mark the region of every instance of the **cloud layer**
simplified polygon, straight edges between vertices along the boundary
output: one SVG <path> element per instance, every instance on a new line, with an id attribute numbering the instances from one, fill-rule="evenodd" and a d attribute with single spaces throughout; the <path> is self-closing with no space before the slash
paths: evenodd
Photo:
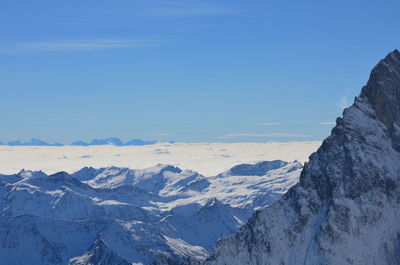
<path id="1" fill-rule="evenodd" d="M 2 51 L 8 53 L 15 52 L 71 52 L 94 51 L 104 50 L 119 49 L 129 49 L 140 48 L 144 47 L 153 46 L 160 42 L 156 40 L 132 40 L 103 39 L 99 40 L 88 40 L 84 41 L 80 40 L 62 41 L 46 41 L 17 43 L 13 47 Z"/>
<path id="2" fill-rule="evenodd" d="M 254 125 L 259 126 L 277 126 L 282 124 L 280 123 L 257 123 Z"/>
<path id="3" fill-rule="evenodd" d="M 336 122 L 320 122 L 317 124 L 324 125 L 336 125 Z"/>
<path id="4" fill-rule="evenodd" d="M 226 134 L 222 136 L 218 137 L 219 138 L 223 139 L 227 139 L 239 137 L 281 137 L 300 138 L 306 138 L 313 137 L 310 135 L 297 134 L 287 133 L 274 133 L 262 134 L 244 133 L 240 133 L 236 134 Z"/>

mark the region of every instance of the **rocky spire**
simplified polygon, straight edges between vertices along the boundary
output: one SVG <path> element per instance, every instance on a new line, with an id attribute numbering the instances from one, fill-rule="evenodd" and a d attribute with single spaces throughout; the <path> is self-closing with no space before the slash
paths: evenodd
<path id="1" fill-rule="evenodd" d="M 363 88 L 360 96 L 358 100 L 362 101 L 364 99 L 368 100 L 375 113 L 377 118 L 384 124 L 388 130 L 388 132 L 393 141 L 393 147 L 400 152 L 400 130 L 399 132 L 400 124 L 400 53 L 397 49 L 385 56 L 385 59 L 381 60 L 372 71 L 367 85 Z"/>
<path id="2" fill-rule="evenodd" d="M 393 168 L 389 163 L 398 158 L 400 154 L 393 153 L 389 145 L 396 151 L 400 151 L 400 53 L 397 49 L 390 53 L 374 67 L 366 86 L 362 87 L 362 92 L 355 100 L 354 104 L 345 110 L 342 118 L 337 118 L 337 125 L 333 128 L 332 133 L 323 143 L 317 152 L 310 157 L 310 162 L 305 166 L 300 179 L 300 184 L 305 188 L 313 187 L 318 193 L 321 198 L 332 198 L 332 192 L 342 192 L 349 197 L 356 197 L 361 193 L 383 185 L 392 186 L 391 179 L 396 175 Z M 376 166 L 382 173 L 371 177 L 371 172 L 376 172 Z M 391 156 L 386 160 L 382 158 L 389 154 Z M 382 152 L 385 155 L 377 155 Z"/>
<path id="3" fill-rule="evenodd" d="M 389 126 L 399 120 L 400 98 L 400 51 L 396 50 L 390 53 L 373 68 L 368 83 L 362 90 L 360 98 L 364 99 L 364 98 L 368 99 L 373 108 L 376 112 L 378 117 L 385 125 Z"/>
<path id="4" fill-rule="evenodd" d="M 345 110 L 342 118 L 338 118 L 330 136 L 325 140 L 317 152 L 310 156 L 310 161 L 304 166 L 299 183 L 287 192 L 283 198 L 261 212 L 257 212 L 243 228 L 233 237 L 221 240 L 214 255 L 205 264 L 220 265 L 228 264 L 233 265 L 290 265 L 305 264 L 309 265 L 360 264 L 368 265 L 377 264 L 400 264 L 400 222 L 400 135 L 400 53 L 395 49 L 372 70 L 369 81 L 355 101 L 353 105 Z"/>

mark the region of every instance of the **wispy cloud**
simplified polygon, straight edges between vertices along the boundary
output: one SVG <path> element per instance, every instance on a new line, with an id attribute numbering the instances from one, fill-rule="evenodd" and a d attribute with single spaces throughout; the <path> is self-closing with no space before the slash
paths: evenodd
<path id="1" fill-rule="evenodd" d="M 342 96 L 338 103 L 338 106 L 340 109 L 344 109 L 350 106 L 351 104 L 351 103 L 347 96 L 343 96 L 343 98 Z"/>
<path id="2" fill-rule="evenodd" d="M 192 17 L 205 16 L 228 15 L 233 15 L 237 13 L 237 11 L 231 8 L 214 4 L 207 3 L 203 3 L 199 1 L 176 1 L 154 2 L 149 2 L 150 5 L 147 7 L 152 7 L 147 10 L 142 10 L 141 15 L 150 17 L 169 18 Z"/>
<path id="3" fill-rule="evenodd" d="M 174 133 L 166 132 L 161 132 L 159 133 L 154 133 L 155 136 L 168 136 L 173 134 Z"/>
<path id="4" fill-rule="evenodd" d="M 257 123 L 254 125 L 259 126 L 277 126 L 282 124 L 280 123 Z"/>
<path id="5" fill-rule="evenodd" d="M 317 124 L 324 125 L 336 125 L 336 122 L 320 122 Z"/>
<path id="6" fill-rule="evenodd" d="M 216 138 L 226 139 L 240 137 L 279 137 L 306 138 L 313 137 L 310 135 L 297 134 L 287 133 L 278 133 L 260 134 L 244 133 L 241 133 L 237 134 L 227 134 Z"/>
<path id="7" fill-rule="evenodd" d="M 33 42 L 17 43 L 12 47 L 2 51 L 5 52 L 30 52 L 34 51 L 45 52 L 70 52 L 93 51 L 103 50 L 118 49 L 128 49 L 139 48 L 149 46 L 153 46 L 159 43 L 159 41 L 153 40 L 134 40 L 100 39 L 102 40 L 76 41 L 53 41 Z"/>
<path id="8" fill-rule="evenodd" d="M 28 74 L 33 72 L 21 71 L 0 71 L 0 75 L 13 75 Z"/>

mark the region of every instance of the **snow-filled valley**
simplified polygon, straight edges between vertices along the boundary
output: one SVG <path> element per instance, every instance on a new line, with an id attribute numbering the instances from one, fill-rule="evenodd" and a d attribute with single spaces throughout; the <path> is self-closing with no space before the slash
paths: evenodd
<path id="1" fill-rule="evenodd" d="M 233 234 L 245 223 L 255 210 L 266 206 L 277 200 L 292 186 L 297 183 L 302 167 L 300 162 L 285 162 L 281 160 L 276 160 L 249 164 L 240 164 L 214 176 L 205 176 L 191 170 L 184 170 L 172 165 L 158 165 L 144 169 L 132 169 L 114 166 L 96 169 L 92 167 L 85 167 L 73 173 L 60 172 L 53 174 L 47 174 L 41 171 L 21 170 L 18 174 L 0 175 L 0 190 L 1 198 L 0 255 L 6 264 L 171 264 L 184 261 L 189 258 L 195 260 L 203 260 L 214 247 L 218 239 Z"/>

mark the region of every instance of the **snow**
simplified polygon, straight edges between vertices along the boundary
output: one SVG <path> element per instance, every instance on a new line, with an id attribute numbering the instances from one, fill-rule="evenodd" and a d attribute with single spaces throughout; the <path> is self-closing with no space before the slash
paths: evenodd
<path id="1" fill-rule="evenodd" d="M 6 248 L 0 248 L 0 252 L 10 264 L 31 260 L 39 264 L 42 259 L 64 263 L 69 260 L 75 264 L 95 263 L 101 260 L 107 264 L 150 264 L 152 260 L 167 257 L 178 261 L 185 258 L 204 259 L 220 237 L 233 234 L 245 223 L 254 211 L 275 201 L 288 189 L 298 181 L 301 169 L 301 162 L 307 161 L 310 154 L 319 146 L 321 142 L 290 142 L 282 143 L 164 143 L 147 146 L 63 146 L 59 147 L 37 146 L 0 146 L 0 173 L 9 175 L 0 175 L 0 195 L 5 198 L 0 204 L 4 224 L 16 223 L 17 227 L 7 225 L 0 229 L 0 234 L 17 233 L 18 237 L 5 239 Z M 82 240 L 76 245 L 71 238 L 61 239 L 65 223 L 74 229 L 74 238 Z M 30 251 L 23 251 L 27 244 L 34 246 Z M 25 253 L 26 259 L 18 258 L 18 253 Z M 262 161 L 281 159 L 295 162 L 272 161 Z M 24 222 L 13 220 L 22 215 Z M 23 237 L 27 230 L 32 232 Z M 49 228 L 41 228 L 44 223 Z M 12 247 L 18 243 L 22 247 Z"/>
<path id="2" fill-rule="evenodd" d="M 283 193 L 298 181 L 302 166 L 299 162 L 265 161 L 255 164 L 241 164 L 214 176 L 204 176 L 194 171 L 181 169 L 170 165 L 158 165 L 144 169 L 119 168 L 114 166 L 100 169 L 84 168 L 71 175 L 61 172 L 48 176 L 39 171 L 22 171 L 14 175 L 0 175 L 0 195 L 5 198 L 0 204 L 0 223 L 6 224 L 0 231 L 0 249 L 0 254 L 5 255 L 8 264 L 18 264 L 27 260 L 18 257 L 18 253 L 22 253 L 37 264 L 43 259 L 62 264 L 69 260 L 73 264 L 129 264 L 133 263 L 149 265 L 155 259 L 170 258 L 177 261 L 190 257 L 199 260 L 204 259 L 220 237 L 233 234 L 246 222 L 257 207 L 264 207 L 278 199 Z M 74 235 L 79 244 L 74 244 L 70 237 L 60 238 L 66 229 L 73 229 Z M 27 244 L 33 245 L 31 251 L 23 251 Z M 7 237 L 1 237 L 13 233 L 19 236 Z M 23 221 L 18 222 L 19 216 L 23 216 Z M 19 226 L 9 226 L 15 223 Z M 22 236 L 26 232 L 26 238 Z"/>
<path id="3" fill-rule="evenodd" d="M 302 168 L 300 162 L 292 162 L 282 167 L 268 171 L 263 176 L 257 176 L 249 174 L 245 175 L 231 175 L 227 176 L 227 171 L 214 177 L 207 177 L 206 180 L 211 184 L 200 192 L 187 193 L 188 197 L 169 202 L 164 204 L 160 203 L 163 209 L 171 209 L 178 206 L 193 203 L 199 203 L 204 206 L 211 198 L 216 199 L 233 207 L 245 208 L 249 206 L 256 207 L 272 203 L 292 186 L 297 183 Z"/>
<path id="4" fill-rule="evenodd" d="M 187 255 L 187 253 L 191 253 L 189 254 L 191 257 L 200 258 L 204 258 L 208 253 L 202 248 L 197 246 L 193 246 L 178 238 L 172 238 L 165 236 L 164 237 L 168 243 L 171 247 L 174 252 L 181 255 Z"/>
<path id="5" fill-rule="evenodd" d="M 303 163 L 308 160 L 308 156 L 320 146 L 321 142 L 317 141 L 306 141 L 302 142 L 288 142 L 282 143 L 278 142 L 258 143 L 162 143 L 145 146 L 90 146 L 86 147 L 78 146 L 62 146 L 58 147 L 30 146 L 0 146 L 0 174 L 14 174 L 24 168 L 31 170 L 41 170 L 48 174 L 63 171 L 72 173 L 86 166 L 98 168 L 112 166 L 142 169 L 151 167 L 157 164 L 169 164 L 185 169 L 190 169 L 206 176 L 212 176 L 227 170 L 235 165 L 243 163 L 253 163 L 261 161 L 269 161 L 278 159 L 286 161 L 292 161 L 297 160 Z"/>

